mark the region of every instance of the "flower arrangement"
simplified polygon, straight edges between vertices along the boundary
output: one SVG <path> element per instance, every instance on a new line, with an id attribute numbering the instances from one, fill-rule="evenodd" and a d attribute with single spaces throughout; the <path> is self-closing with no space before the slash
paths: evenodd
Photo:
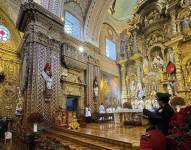
<path id="1" fill-rule="evenodd" d="M 36 146 L 37 150 L 71 150 L 69 146 L 68 145 L 64 145 L 60 143 L 61 142 L 56 139 L 51 137 L 39 137 L 36 141 L 35 139 L 36 143 Z"/>
<path id="2" fill-rule="evenodd" d="M 27 122 L 34 123 L 42 123 L 44 120 L 42 114 L 41 114 L 37 112 L 35 113 L 31 113 L 27 120 L 29 121 Z"/>
<path id="3" fill-rule="evenodd" d="M 178 112 L 174 114 L 171 120 L 170 125 L 169 136 L 167 137 L 169 142 L 170 148 L 171 146 L 173 150 L 190 150 L 191 148 L 191 106 L 189 106 L 187 107 L 182 109 Z"/>

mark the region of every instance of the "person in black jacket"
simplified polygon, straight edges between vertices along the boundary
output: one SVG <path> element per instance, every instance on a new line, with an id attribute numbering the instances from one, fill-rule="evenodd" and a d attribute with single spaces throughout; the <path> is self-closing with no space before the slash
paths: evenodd
<path id="1" fill-rule="evenodd" d="M 158 123 L 157 125 L 158 129 L 159 129 L 166 135 L 168 134 L 169 124 L 170 121 L 172 116 L 173 116 L 174 112 L 173 108 L 169 105 L 169 100 L 171 95 L 167 93 L 162 93 L 158 92 L 157 94 L 156 92 L 156 97 L 160 107 L 157 112 L 161 117 L 161 119 Z"/>
<path id="2" fill-rule="evenodd" d="M 174 112 L 173 108 L 169 105 L 169 99 L 171 95 L 167 93 L 162 93 L 158 92 L 157 94 L 156 92 L 156 98 L 160 107 L 157 111 L 156 109 L 156 112 L 149 112 L 152 113 L 156 113 L 161 116 L 161 118 L 156 125 L 157 128 L 166 135 L 168 134 L 169 124 L 170 121 L 172 116 L 173 116 Z"/>

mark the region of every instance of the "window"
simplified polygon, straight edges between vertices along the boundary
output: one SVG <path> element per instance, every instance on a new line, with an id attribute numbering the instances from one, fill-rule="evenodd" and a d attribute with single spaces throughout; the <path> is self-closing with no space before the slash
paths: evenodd
<path id="1" fill-rule="evenodd" d="M 66 10 L 65 15 L 65 26 L 64 28 L 65 32 L 69 34 L 78 39 L 80 39 L 81 36 L 80 21 L 75 17 L 68 12 Z"/>
<path id="2" fill-rule="evenodd" d="M 41 5 L 48 10 L 54 14 L 58 16 L 60 16 L 61 5 L 61 1 L 59 0 L 34 0 L 35 2 Z"/>
<path id="3" fill-rule="evenodd" d="M 0 41 L 6 41 L 10 39 L 10 32 L 5 26 L 1 25 L 0 26 Z"/>
<path id="4" fill-rule="evenodd" d="M 111 59 L 114 60 L 116 60 L 116 45 L 113 41 L 106 39 L 106 56 Z"/>

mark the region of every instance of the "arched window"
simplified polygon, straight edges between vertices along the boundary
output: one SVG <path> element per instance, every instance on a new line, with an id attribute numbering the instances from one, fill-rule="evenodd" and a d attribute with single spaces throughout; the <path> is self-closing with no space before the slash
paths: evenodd
<path id="1" fill-rule="evenodd" d="M 81 30 L 80 21 L 74 16 L 67 11 L 65 11 L 65 21 L 64 28 L 65 32 L 78 39 L 82 38 L 81 37 Z"/>
<path id="2" fill-rule="evenodd" d="M 10 32 L 5 26 L 1 25 L 0 26 L 0 41 L 6 41 L 10 39 Z"/>
<path id="3" fill-rule="evenodd" d="M 116 44 L 112 41 L 108 39 L 106 39 L 106 56 L 111 59 L 114 60 L 116 60 Z"/>
<path id="4" fill-rule="evenodd" d="M 61 6 L 62 0 L 34 0 L 35 2 L 41 5 L 48 10 L 54 14 L 60 17 Z"/>

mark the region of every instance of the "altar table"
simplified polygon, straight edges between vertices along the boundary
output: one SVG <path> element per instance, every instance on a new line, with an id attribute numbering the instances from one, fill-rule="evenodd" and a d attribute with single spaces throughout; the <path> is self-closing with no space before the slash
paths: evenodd
<path id="1" fill-rule="evenodd" d="M 124 123 L 124 121 L 129 121 L 131 120 L 142 119 L 140 118 L 142 113 L 143 113 L 143 110 L 141 109 L 118 109 L 120 110 L 116 110 L 114 113 L 114 121 L 115 123 L 123 125 Z"/>

